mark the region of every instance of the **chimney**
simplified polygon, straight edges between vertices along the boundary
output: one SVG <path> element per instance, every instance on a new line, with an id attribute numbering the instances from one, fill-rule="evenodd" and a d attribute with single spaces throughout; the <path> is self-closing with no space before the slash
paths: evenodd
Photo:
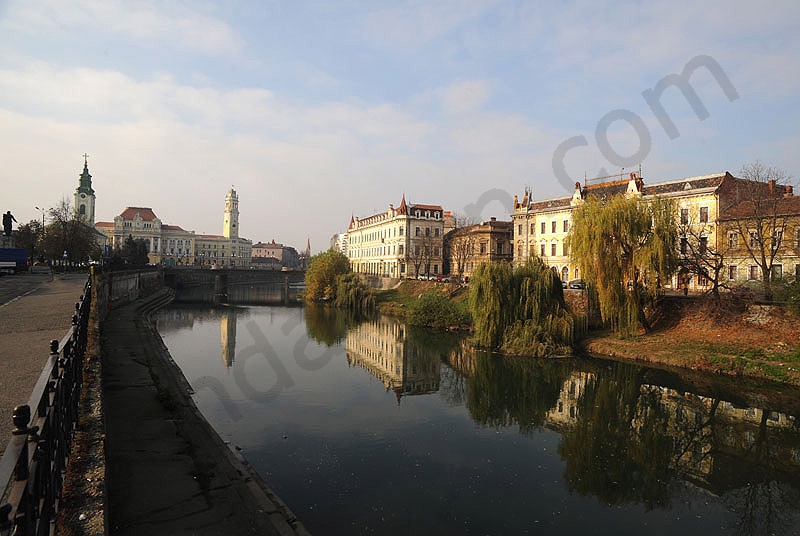
<path id="1" fill-rule="evenodd" d="M 497 217 L 491 217 L 490 220 L 490 222 L 495 222 L 497 221 L 496 218 Z"/>
<path id="2" fill-rule="evenodd" d="M 793 195 L 793 187 L 790 185 L 786 185 L 784 186 L 785 194 L 784 192 L 784 197 L 792 197 Z"/>
<path id="3" fill-rule="evenodd" d="M 768 182 L 769 186 L 769 190 L 770 196 L 774 196 L 775 194 L 775 182 L 777 182 L 773 179 L 770 179 Z"/>

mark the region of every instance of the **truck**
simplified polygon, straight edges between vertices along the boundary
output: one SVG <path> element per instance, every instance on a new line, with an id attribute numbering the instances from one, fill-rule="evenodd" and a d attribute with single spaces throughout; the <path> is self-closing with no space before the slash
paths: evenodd
<path id="1" fill-rule="evenodd" d="M 23 248 L 0 248 L 0 273 L 9 273 L 13 272 L 24 271 L 28 269 L 28 257 L 27 250 Z"/>

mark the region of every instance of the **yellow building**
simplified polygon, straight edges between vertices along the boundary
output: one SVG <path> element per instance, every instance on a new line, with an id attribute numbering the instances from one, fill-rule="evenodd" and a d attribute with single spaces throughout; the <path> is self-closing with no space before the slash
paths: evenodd
<path id="1" fill-rule="evenodd" d="M 120 249 L 127 238 L 142 239 L 147 246 L 149 263 L 154 264 L 227 268 L 248 268 L 250 265 L 252 241 L 238 237 L 238 198 L 234 189 L 230 189 L 227 194 L 224 214 L 223 235 L 199 235 L 175 225 L 164 224 L 150 207 L 128 207 L 111 222 L 96 222 L 95 229 L 105 235 L 105 243 L 115 250 Z"/>
<path id="2" fill-rule="evenodd" d="M 351 267 L 354 272 L 396 278 L 440 275 L 443 271 L 443 240 L 444 230 L 443 211 L 441 205 L 407 204 L 404 195 L 399 207 L 395 209 L 391 203 L 388 210 L 362 219 L 352 217 L 347 232 L 348 242 L 347 249 Z"/>
<path id="3" fill-rule="evenodd" d="M 538 255 L 559 273 L 563 281 L 581 278 L 580 268 L 570 258 L 566 243 L 571 221 L 572 210 L 590 195 L 606 198 L 615 195 L 640 196 L 645 199 L 657 197 L 674 200 L 677 220 L 684 238 L 679 246 L 684 255 L 690 245 L 691 237 L 710 247 L 720 242 L 717 232 L 719 218 L 723 212 L 743 200 L 754 185 L 754 181 L 737 178 L 727 172 L 714 174 L 667 181 L 647 185 L 637 173 L 630 173 L 626 179 L 621 175 L 612 177 L 610 181 L 584 184 L 577 182 L 572 196 L 535 201 L 530 191 L 526 190 L 521 201 L 515 196 L 512 218 L 514 226 L 514 262 L 521 265 L 530 255 Z M 708 282 L 687 269 L 675 275 L 672 281 L 666 283 L 665 287 L 680 288 L 686 285 L 689 289 L 704 290 Z"/>
<path id="4" fill-rule="evenodd" d="M 774 197 L 760 200 L 747 199 L 725 210 L 720 217 L 720 230 L 716 247 L 724 256 L 725 267 L 722 279 L 729 286 L 749 285 L 758 286 L 763 279 L 763 267 L 768 267 L 774 280 L 792 276 L 800 281 L 800 197 L 793 197 L 792 186 L 781 186 L 779 191 L 773 193 Z"/>

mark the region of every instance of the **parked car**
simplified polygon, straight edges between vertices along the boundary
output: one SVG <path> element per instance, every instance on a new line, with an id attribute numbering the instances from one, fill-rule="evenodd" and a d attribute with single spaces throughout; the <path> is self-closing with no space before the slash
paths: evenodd
<path id="1" fill-rule="evenodd" d="M 585 283 L 585 281 L 581 279 L 578 279 L 570 281 L 568 285 L 570 289 L 584 289 L 586 288 Z"/>

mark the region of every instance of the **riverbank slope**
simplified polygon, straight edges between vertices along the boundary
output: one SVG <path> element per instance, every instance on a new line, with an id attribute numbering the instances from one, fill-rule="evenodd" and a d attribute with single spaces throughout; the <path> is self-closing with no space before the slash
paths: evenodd
<path id="1" fill-rule="evenodd" d="M 605 330 L 591 330 L 580 342 L 577 350 L 606 358 L 738 376 L 767 379 L 800 386 L 800 319 L 788 313 L 784 307 L 752 304 L 725 298 L 718 302 L 705 297 L 665 296 L 652 311 L 653 331 L 623 340 Z M 423 293 L 433 291 L 451 296 L 451 300 L 465 300 L 467 288 L 449 284 L 420 281 L 405 281 L 395 289 L 378 292 L 378 306 L 381 313 L 407 320 L 408 312 Z"/>
<path id="2" fill-rule="evenodd" d="M 663 298 L 653 313 L 653 331 L 628 339 L 621 339 L 607 332 L 590 332 L 582 342 L 583 349 L 590 353 L 614 359 L 665 365 L 715 373 L 773 380 L 793 385 L 800 386 L 800 319 L 788 313 L 784 307 L 752 304 L 724 300 L 718 304 L 706 298 L 687 298 L 676 296 Z"/>

